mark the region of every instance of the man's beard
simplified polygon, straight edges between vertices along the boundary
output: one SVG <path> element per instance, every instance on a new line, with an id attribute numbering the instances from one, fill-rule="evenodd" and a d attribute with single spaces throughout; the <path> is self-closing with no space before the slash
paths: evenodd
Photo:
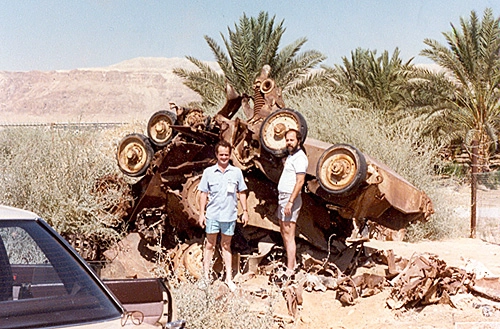
<path id="1" fill-rule="evenodd" d="M 299 144 L 295 145 L 297 146 L 288 146 L 287 148 L 288 154 L 293 155 L 299 148 Z"/>

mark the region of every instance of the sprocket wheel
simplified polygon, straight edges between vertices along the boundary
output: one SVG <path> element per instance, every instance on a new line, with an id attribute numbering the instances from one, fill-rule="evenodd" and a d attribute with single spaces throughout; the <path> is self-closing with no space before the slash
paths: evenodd
<path id="1" fill-rule="evenodd" d="M 201 175 L 197 175 L 187 179 L 186 183 L 182 187 L 181 195 L 182 199 L 181 202 L 183 206 L 183 209 L 188 216 L 193 220 L 198 220 L 200 212 L 199 197 L 201 192 L 198 190 L 198 186 L 201 180 Z"/>
<path id="2" fill-rule="evenodd" d="M 185 116 L 183 121 L 183 125 L 188 126 L 194 127 L 195 128 L 200 127 L 198 128 L 203 128 L 205 124 L 204 123 L 205 118 L 204 117 L 203 111 L 198 109 L 191 109 Z"/>

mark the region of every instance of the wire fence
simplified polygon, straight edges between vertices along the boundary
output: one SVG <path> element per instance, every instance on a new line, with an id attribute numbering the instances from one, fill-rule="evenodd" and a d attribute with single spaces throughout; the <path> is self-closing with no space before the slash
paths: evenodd
<path id="1" fill-rule="evenodd" d="M 476 203 L 477 225 L 476 237 L 491 243 L 500 244 L 500 171 L 494 171 L 492 172 L 480 173 L 476 174 L 477 180 L 477 194 Z"/>
<path id="2" fill-rule="evenodd" d="M 77 130 L 86 129 L 106 129 L 126 125 L 126 123 L 116 122 L 91 122 L 69 123 L 0 123 L 0 128 L 9 128 L 13 127 L 20 128 L 43 127 L 57 129 L 79 129 Z"/>

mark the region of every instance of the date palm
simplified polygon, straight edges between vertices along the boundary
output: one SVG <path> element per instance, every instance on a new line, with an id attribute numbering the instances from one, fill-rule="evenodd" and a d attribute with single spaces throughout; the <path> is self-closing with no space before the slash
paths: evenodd
<path id="1" fill-rule="evenodd" d="M 447 121 L 455 126 L 457 130 L 466 132 L 462 139 L 467 143 L 470 150 L 472 179 L 471 237 L 475 235 L 475 186 L 476 172 L 488 170 L 488 163 L 489 149 L 495 144 L 500 112 L 500 22 L 498 18 L 494 18 L 492 10 L 487 7 L 481 21 L 474 10 L 470 13 L 470 19 L 460 18 L 461 31 L 451 23 L 452 31 L 443 33 L 448 45 L 443 45 L 433 39 L 425 39 L 424 43 L 429 47 L 421 51 L 422 55 L 427 56 L 446 70 L 445 76 L 453 86 L 449 92 L 444 92 L 437 99 L 441 101 L 439 112 L 446 116 Z"/>
<path id="2" fill-rule="evenodd" d="M 441 75 L 448 81 L 448 86 L 443 89 L 448 91 L 435 95 L 440 107 L 435 109 L 434 114 L 438 113 L 452 125 L 454 130 L 464 131 L 463 140 L 470 145 L 474 144 L 478 146 L 472 149 L 478 152 L 479 170 L 487 170 L 489 150 L 494 144 L 498 127 L 498 118 L 500 111 L 500 32 L 499 19 L 494 18 L 491 9 L 486 9 L 481 22 L 476 13 L 472 11 L 469 20 L 461 18 L 461 32 L 452 24 L 452 31 L 443 33 L 447 42 L 447 46 L 441 44 L 434 40 L 425 38 L 424 42 L 429 48 L 422 50 L 421 54 L 430 58 L 447 71 Z"/>
<path id="3" fill-rule="evenodd" d="M 212 51 L 222 72 L 218 71 L 208 64 L 190 56 L 186 58 L 197 66 L 197 70 L 192 71 L 180 68 L 174 69 L 174 73 L 185 79 L 184 84 L 199 94 L 205 104 L 216 105 L 225 97 L 226 81 L 232 85 L 238 93 L 245 93 L 252 96 L 252 84 L 264 65 L 268 64 L 272 67 L 271 76 L 279 86 L 283 88 L 284 93 L 293 93 L 312 85 L 317 79 L 309 74 L 311 69 L 323 61 L 326 57 L 318 51 L 312 50 L 299 52 L 308 39 L 301 38 L 280 49 L 280 43 L 285 30 L 282 21 L 276 24 L 274 15 L 271 19 L 267 12 L 262 12 L 256 17 L 248 17 L 245 13 L 235 25 L 233 30 L 228 27 L 228 38 L 221 33 L 225 49 L 217 44 L 213 38 L 205 35 L 205 39 Z"/>
<path id="4" fill-rule="evenodd" d="M 391 57 L 386 50 L 380 56 L 374 51 L 359 48 L 351 52 L 351 58 L 343 57 L 342 60 L 343 64 L 332 67 L 324 67 L 328 78 L 327 85 L 334 96 L 347 102 L 350 106 L 362 108 L 373 107 L 383 111 L 388 114 L 397 112 L 404 105 L 407 98 L 405 86 L 408 79 L 409 73 L 413 68 L 411 61 L 403 62 L 399 56 L 400 51 L 396 48 Z"/>

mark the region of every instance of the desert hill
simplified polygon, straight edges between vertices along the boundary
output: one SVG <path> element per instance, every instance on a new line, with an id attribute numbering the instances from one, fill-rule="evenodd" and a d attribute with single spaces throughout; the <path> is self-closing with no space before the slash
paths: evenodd
<path id="1" fill-rule="evenodd" d="M 177 67 L 195 69 L 194 65 L 184 58 L 136 58 L 106 67 L 98 68 L 84 68 L 65 71 L 56 71 L 0 72 L 0 123 L 65 122 L 124 122 L 132 120 L 145 120 L 154 112 L 168 108 L 171 101 L 179 105 L 185 105 L 192 101 L 200 101 L 200 96 L 182 84 L 182 79 L 172 73 L 172 69 Z"/>
<path id="2" fill-rule="evenodd" d="M 173 68 L 197 69 L 192 63 L 184 58 L 148 58 L 140 57 L 105 67 L 93 68 L 82 68 L 71 70 L 15 72 L 0 71 L 0 123 L 60 123 L 99 122 L 126 122 L 138 120 L 147 120 L 154 112 L 169 108 L 169 102 L 174 102 L 178 105 L 186 105 L 190 102 L 202 100 L 199 96 L 183 84 L 181 79 L 172 72 Z M 420 65 L 432 70 L 439 70 L 438 66 L 432 65 Z M 215 62 L 207 62 L 215 69 L 220 70 Z"/>

